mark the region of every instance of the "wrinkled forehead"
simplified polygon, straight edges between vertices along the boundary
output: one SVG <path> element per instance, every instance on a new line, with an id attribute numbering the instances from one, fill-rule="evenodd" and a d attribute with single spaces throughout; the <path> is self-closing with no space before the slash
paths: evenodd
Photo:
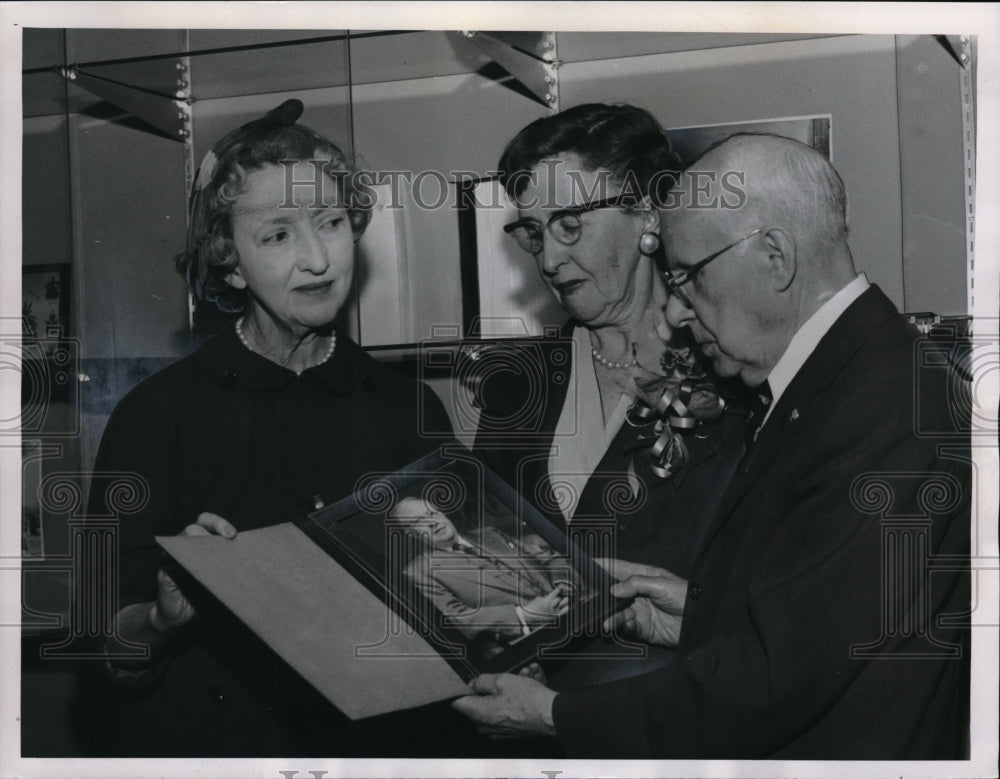
<path id="1" fill-rule="evenodd" d="M 718 236 L 729 235 L 750 218 L 752 209 L 748 197 L 748 191 L 740 177 L 714 167 L 698 166 L 684 172 L 675 187 L 671 189 L 660 208 L 660 222 L 661 236 L 667 244 L 700 240 L 710 246 Z"/>
<path id="2" fill-rule="evenodd" d="M 325 209 L 333 207 L 344 207 L 343 171 L 337 170 L 328 158 L 318 157 L 310 160 L 284 161 L 280 163 L 269 163 L 248 172 L 239 196 L 234 203 L 233 210 L 235 214 L 252 214 L 277 208 L 293 210 L 312 209 Z"/>
<path id="3" fill-rule="evenodd" d="M 660 232 L 662 240 L 667 243 L 681 241 L 700 232 L 710 225 L 712 219 L 705 219 L 705 215 L 690 208 L 679 200 L 675 200 L 659 211 Z M 673 190 L 671 194 L 683 197 L 681 193 Z"/>
<path id="4" fill-rule="evenodd" d="M 736 229 L 733 225 L 733 215 L 721 209 L 706 208 L 702 209 L 685 205 L 661 210 L 660 215 L 660 233 L 669 269 L 689 265 L 702 258 L 705 254 L 719 246 L 724 237 Z"/>

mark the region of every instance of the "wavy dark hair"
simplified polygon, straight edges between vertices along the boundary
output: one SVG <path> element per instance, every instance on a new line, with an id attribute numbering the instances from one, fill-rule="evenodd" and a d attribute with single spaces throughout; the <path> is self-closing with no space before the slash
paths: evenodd
<path id="1" fill-rule="evenodd" d="M 333 142 L 309 128 L 296 124 L 271 124 L 262 126 L 245 125 L 221 139 L 206 158 L 196 179 L 189 207 L 189 221 L 186 248 L 175 257 L 175 266 L 198 299 L 214 302 L 223 312 L 240 312 L 246 304 L 246 291 L 234 289 L 225 279 L 238 265 L 239 257 L 233 238 L 232 205 L 243 191 L 248 174 L 269 164 L 287 164 L 297 162 L 322 162 L 323 170 L 335 184 L 337 201 L 345 205 L 355 242 L 361 237 L 371 218 L 371 192 L 364 189 L 364 179 L 346 154 Z"/>
<path id="2" fill-rule="evenodd" d="M 654 202 L 664 202 L 667 192 L 676 182 L 682 163 L 680 157 L 673 151 L 662 127 L 647 110 L 628 104 L 589 103 L 573 107 L 554 115 L 538 119 L 524 127 L 507 145 L 498 164 L 499 177 L 509 197 L 516 198 L 527 187 L 529 171 L 544 160 L 566 153 L 578 154 L 588 169 L 608 169 L 618 182 L 636 183 L 639 197 L 650 196 Z"/>

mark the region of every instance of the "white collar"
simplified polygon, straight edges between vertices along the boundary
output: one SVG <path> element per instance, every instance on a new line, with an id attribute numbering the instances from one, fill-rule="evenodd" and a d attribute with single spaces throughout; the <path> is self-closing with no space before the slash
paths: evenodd
<path id="1" fill-rule="evenodd" d="M 785 351 L 768 376 L 767 381 L 771 391 L 772 400 L 762 423 L 766 422 L 778 400 L 807 360 L 815 350 L 821 340 L 850 305 L 868 289 L 870 285 L 865 274 L 861 273 L 823 304 L 796 332 Z"/>

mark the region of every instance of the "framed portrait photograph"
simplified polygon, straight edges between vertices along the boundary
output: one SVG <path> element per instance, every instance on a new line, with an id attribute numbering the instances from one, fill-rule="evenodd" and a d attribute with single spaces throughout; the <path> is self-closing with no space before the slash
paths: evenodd
<path id="1" fill-rule="evenodd" d="M 70 299 L 69 281 L 70 263 L 51 263 L 47 264 L 22 266 L 22 334 L 25 339 L 37 340 L 42 339 L 60 339 L 69 335 L 69 311 Z"/>
<path id="2" fill-rule="evenodd" d="M 39 433 L 44 430 L 54 401 L 75 404 L 78 392 L 72 367 L 77 364 L 77 346 L 70 338 L 70 263 L 48 263 L 22 266 L 21 341 L 20 345 L 21 369 L 22 425 L 26 432 Z"/>
<path id="3" fill-rule="evenodd" d="M 537 658 L 555 658 L 583 635 L 592 637 L 606 618 L 626 603 L 610 595 L 611 577 L 499 477 L 466 452 L 432 454 L 395 473 L 373 474 L 362 480 L 353 496 L 316 511 L 295 524 L 405 620 L 409 628 L 421 634 L 466 680 L 485 672 L 511 671 Z"/>

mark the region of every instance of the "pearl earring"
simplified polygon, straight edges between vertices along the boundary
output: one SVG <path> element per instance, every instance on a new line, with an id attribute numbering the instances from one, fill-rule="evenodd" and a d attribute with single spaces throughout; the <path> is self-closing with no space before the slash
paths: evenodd
<path id="1" fill-rule="evenodd" d="M 639 250 L 642 255 L 647 256 L 651 256 L 657 252 L 661 244 L 659 234 L 648 231 L 642 234 L 639 241 Z"/>

